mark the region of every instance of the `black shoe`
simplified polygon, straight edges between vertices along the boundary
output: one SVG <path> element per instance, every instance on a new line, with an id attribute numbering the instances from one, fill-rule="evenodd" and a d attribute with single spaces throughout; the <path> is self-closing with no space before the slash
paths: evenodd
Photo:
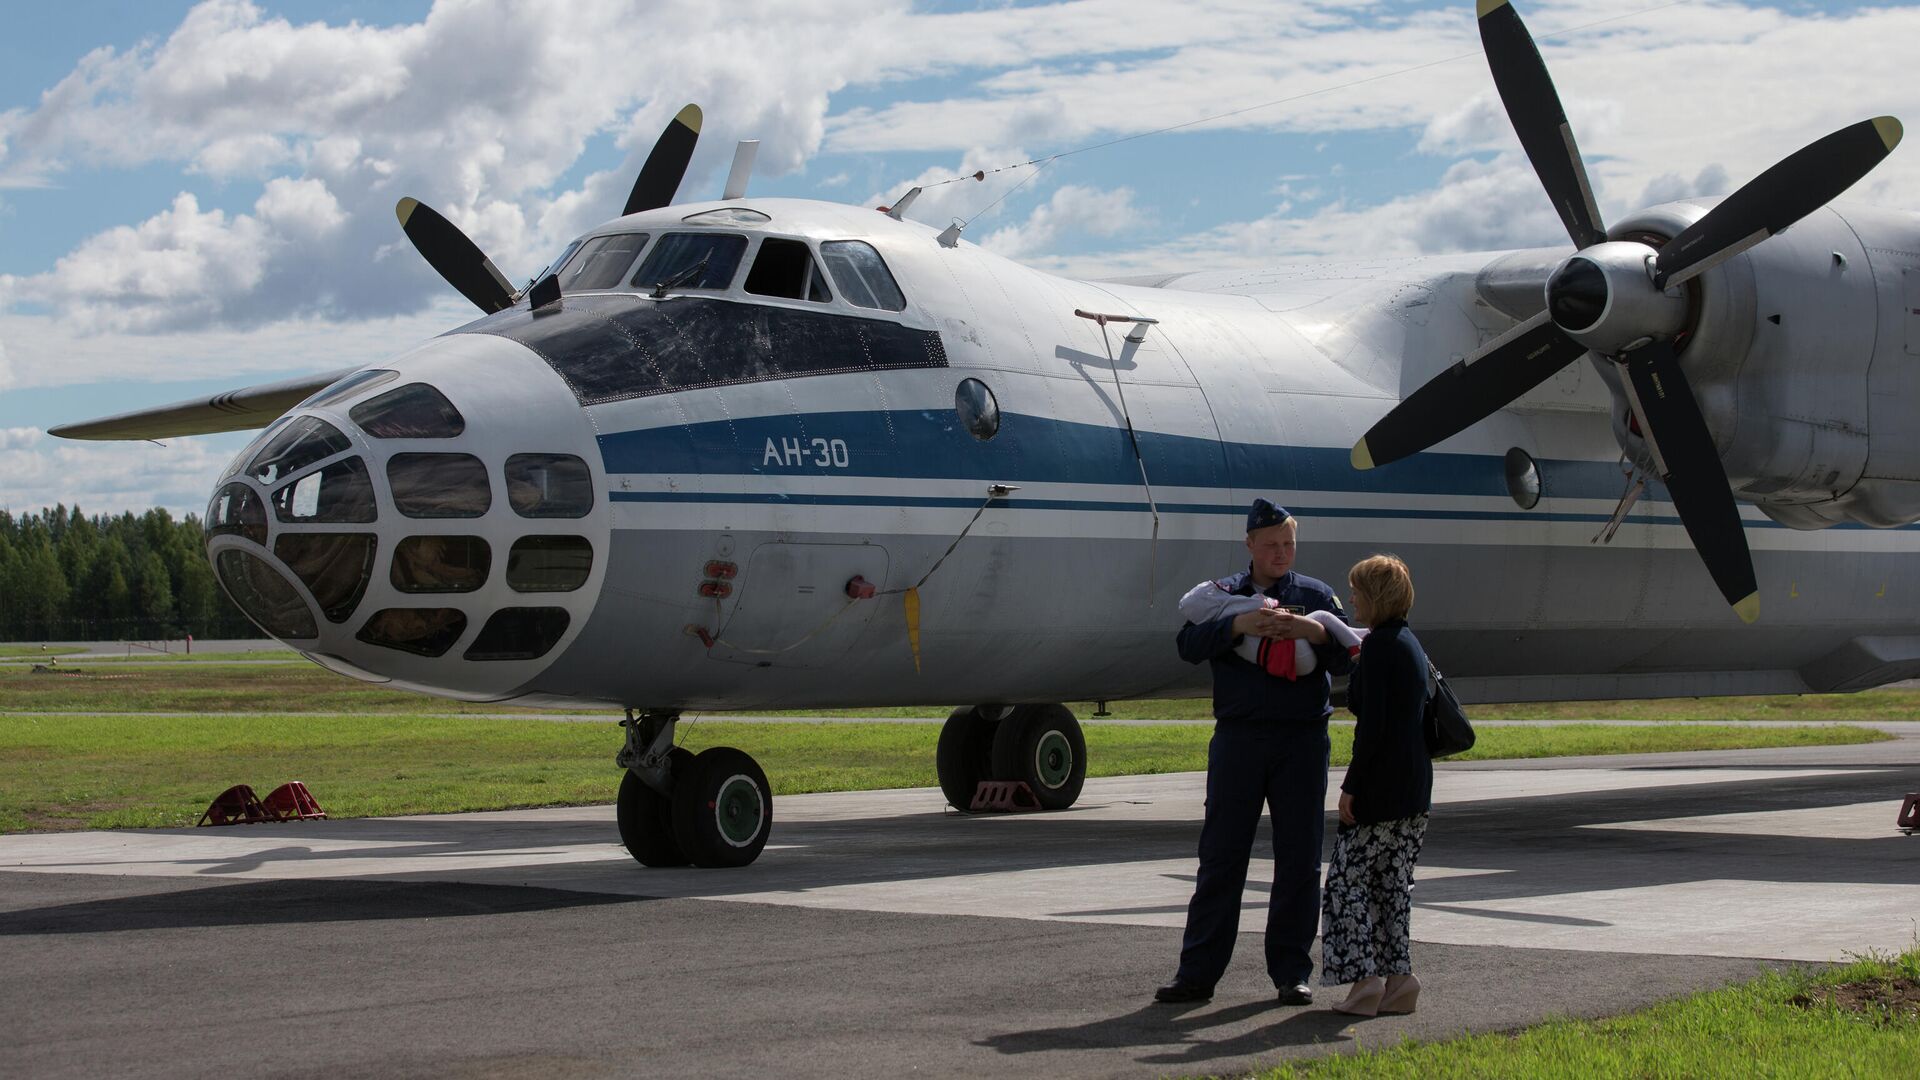
<path id="1" fill-rule="evenodd" d="M 1154 997 L 1155 1001 L 1163 1003 L 1188 1003 L 1210 1001 L 1213 995 L 1213 987 L 1184 982 L 1177 979 L 1156 989 Z"/>
<path id="2" fill-rule="evenodd" d="M 1311 987 L 1303 981 L 1278 989 L 1278 999 L 1281 1005 L 1296 1006 L 1312 1005 L 1313 1001 L 1313 993 Z"/>

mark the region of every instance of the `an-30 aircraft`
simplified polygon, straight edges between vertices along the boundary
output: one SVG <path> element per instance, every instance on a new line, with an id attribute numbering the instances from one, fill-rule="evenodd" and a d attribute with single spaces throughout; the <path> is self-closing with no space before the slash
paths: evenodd
<path id="1" fill-rule="evenodd" d="M 1603 226 L 1555 89 L 1520 18 L 1504 0 L 1479 0 L 1480 31 L 1502 100 L 1575 248 L 1094 282 L 1028 269 L 893 212 L 745 195 L 740 174 L 721 201 L 671 205 L 700 126 L 691 106 L 662 135 L 622 215 L 577 241 L 521 296 L 454 226 L 410 199 L 398 211 L 417 248 L 486 315 L 383 363 L 55 429 L 63 437 L 132 440 L 266 426 L 220 480 L 207 514 L 208 551 L 223 587 L 264 630 L 334 671 L 464 700 L 625 708 L 618 818 L 623 841 L 645 865 L 743 865 L 758 856 L 772 823 L 768 782 L 744 752 L 673 748 L 682 711 L 964 703 L 942 730 L 937 769 L 948 798 L 964 808 L 982 779 L 1022 779 L 1049 809 L 1073 804 L 1087 770 L 1085 742 L 1064 701 L 1203 694 L 1207 677 L 1173 650 L 1180 592 L 1243 564 L 1241 514 L 1256 493 L 1284 503 L 1302 519 L 1307 571 L 1336 581 L 1356 558 L 1385 549 L 1407 557 L 1419 582 L 1422 638 L 1469 699 L 1531 700 L 1858 689 L 1920 674 L 1920 560 L 1920 394 L 1920 219 L 1909 213 L 1824 207 L 1892 150 L 1901 128 L 1884 116 L 1819 139 L 1724 199 L 1661 204 Z"/>

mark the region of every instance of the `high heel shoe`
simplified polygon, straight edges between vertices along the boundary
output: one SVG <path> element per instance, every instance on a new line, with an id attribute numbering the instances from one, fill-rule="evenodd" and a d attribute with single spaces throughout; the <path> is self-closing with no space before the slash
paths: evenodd
<path id="1" fill-rule="evenodd" d="M 1383 995 L 1377 1006 L 1377 1014 L 1413 1014 L 1422 984 L 1413 973 L 1389 976 L 1386 980 Z"/>
<path id="2" fill-rule="evenodd" d="M 1386 980 L 1378 975 L 1357 981 L 1344 1001 L 1331 1007 L 1334 1011 L 1351 1015 L 1370 1017 L 1376 1015 L 1385 992 Z"/>

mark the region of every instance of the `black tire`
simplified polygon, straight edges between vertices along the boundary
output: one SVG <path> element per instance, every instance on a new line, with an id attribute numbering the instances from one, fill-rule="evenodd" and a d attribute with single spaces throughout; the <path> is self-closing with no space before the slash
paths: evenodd
<path id="1" fill-rule="evenodd" d="M 1083 731 L 1071 711 L 1061 705 L 1021 706 L 1000 723 L 992 745 L 992 771 L 997 779 L 1026 781 L 1044 809 L 1057 810 L 1072 807 L 1081 791 L 1087 774 L 1087 752 Z"/>
<path id="2" fill-rule="evenodd" d="M 673 798 L 673 830 L 680 847 L 697 867 L 713 868 L 746 866 L 757 858 L 769 837 L 772 818 L 771 791 L 763 771 L 750 755 L 736 749 L 716 746 L 694 756 L 685 774 L 677 776 Z"/>
<path id="3" fill-rule="evenodd" d="M 997 710 L 963 706 L 953 711 L 941 731 L 936 752 L 936 768 L 940 786 L 949 804 L 962 811 L 969 810 L 979 783 L 994 776 L 992 768 L 992 745 L 998 721 L 986 718 Z"/>
<path id="4" fill-rule="evenodd" d="M 623 844 L 637 861 L 647 867 L 675 867 L 687 865 L 690 860 L 683 852 L 673 832 L 671 800 L 655 790 L 630 771 L 625 771 L 619 791 L 617 806 L 617 823 Z M 689 751 L 676 746 L 669 754 L 669 771 L 676 779 L 684 774 L 695 756 Z"/>

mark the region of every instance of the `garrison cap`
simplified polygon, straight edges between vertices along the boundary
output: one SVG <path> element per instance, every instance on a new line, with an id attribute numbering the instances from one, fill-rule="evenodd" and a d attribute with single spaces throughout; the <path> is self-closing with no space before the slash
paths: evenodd
<path id="1" fill-rule="evenodd" d="M 1282 524 L 1291 519 L 1292 515 L 1284 508 L 1264 498 L 1256 497 L 1252 503 L 1247 516 L 1246 531 L 1250 533 L 1255 530 Z"/>

